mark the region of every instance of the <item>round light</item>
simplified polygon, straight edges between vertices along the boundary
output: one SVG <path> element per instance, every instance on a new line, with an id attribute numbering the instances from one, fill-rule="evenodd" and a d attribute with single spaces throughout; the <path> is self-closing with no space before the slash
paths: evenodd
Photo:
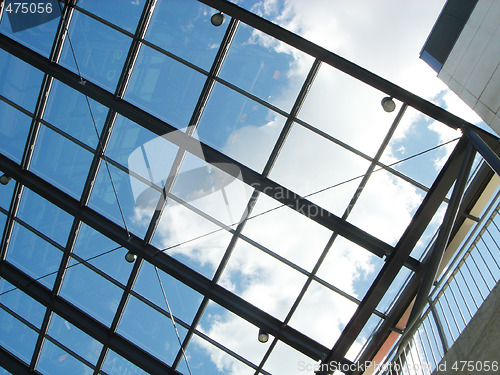
<path id="1" fill-rule="evenodd" d="M 222 12 L 221 12 L 214 14 L 211 18 L 211 22 L 214 26 L 218 26 L 222 25 L 225 19 L 224 14 L 223 16 Z"/>
<path id="2" fill-rule="evenodd" d="M 4 174 L 0 177 L 0 183 L 3 185 L 7 185 L 12 179 L 13 178 L 8 176 Z"/>
<path id="3" fill-rule="evenodd" d="M 393 101 L 392 97 L 384 97 L 381 102 L 384 111 L 388 112 L 392 112 L 395 110 L 396 106 L 395 102 Z"/>
<path id="4" fill-rule="evenodd" d="M 137 259 L 137 256 L 129 251 L 125 256 L 125 258 L 127 262 L 132 263 Z"/>
<path id="5" fill-rule="evenodd" d="M 266 332 L 261 328 L 259 330 L 258 337 L 258 341 L 262 343 L 266 343 L 269 339 L 269 334 Z"/>

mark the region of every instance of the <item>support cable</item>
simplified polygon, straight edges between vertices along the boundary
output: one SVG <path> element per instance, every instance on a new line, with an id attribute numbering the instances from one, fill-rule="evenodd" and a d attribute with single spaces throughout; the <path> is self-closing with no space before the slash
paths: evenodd
<path id="1" fill-rule="evenodd" d="M 155 265 L 154 267 L 159 283 L 167 308 L 172 324 L 174 330 L 178 341 L 180 346 L 180 350 L 182 351 L 182 355 L 186 363 L 187 368 L 190 375 L 192 375 L 192 373 L 189 365 L 188 360 L 183 347 L 182 342 L 180 338 L 171 308 L 168 301 L 161 279 L 159 274 L 158 269 Z"/>

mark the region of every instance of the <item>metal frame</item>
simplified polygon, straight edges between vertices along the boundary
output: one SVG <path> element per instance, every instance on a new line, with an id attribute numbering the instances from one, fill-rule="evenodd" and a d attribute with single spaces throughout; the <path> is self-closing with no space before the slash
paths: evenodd
<path id="1" fill-rule="evenodd" d="M 390 329 L 398 317 L 399 307 L 386 315 L 377 311 L 376 307 L 401 268 L 405 266 L 416 272 L 414 282 L 400 301 L 406 303 L 421 281 L 421 263 L 408 256 L 459 174 L 466 149 L 472 145 L 498 174 L 500 170 L 500 162 L 495 151 L 498 139 L 425 100 L 333 53 L 326 50 L 231 3 L 221 0 L 199 0 L 233 17 L 209 73 L 144 40 L 156 0 L 148 0 L 134 35 L 78 8 L 73 2 L 65 8 L 51 57 L 47 59 L 4 35 L 0 35 L 0 47 L 46 73 L 35 111 L 23 161 L 19 165 L 0 154 L 0 169 L 17 181 L 1 248 L 0 275 L 45 305 L 47 309 L 31 363 L 28 368 L 5 350 L 0 350 L 0 362 L 21 373 L 34 370 L 46 335 L 52 312 L 57 313 L 104 344 L 94 372 L 99 372 L 104 362 L 108 349 L 112 349 L 145 370 L 154 373 L 174 373 L 193 334 L 201 334 L 195 330 L 210 299 L 273 335 L 275 339 L 259 365 L 251 366 L 260 374 L 276 343 L 280 340 L 323 364 L 336 363 L 352 363 L 343 357 L 373 313 L 386 320 L 384 327 Z M 358 187 L 363 188 L 377 165 L 429 192 L 397 245 L 393 247 L 347 222 L 347 218 L 361 191 L 355 194 L 342 218 L 336 216 L 269 179 L 268 176 L 294 122 L 370 161 L 370 167 Z M 331 230 L 333 234 L 286 318 L 283 322 L 255 307 L 217 284 L 238 239 L 252 241 L 241 234 L 257 198 L 261 192 L 304 215 L 313 210 L 320 214 L 309 218 Z M 232 239 L 212 280 L 206 278 L 154 247 L 150 243 L 160 219 L 167 198 L 176 199 L 169 193 L 187 151 L 237 177 L 240 172 L 242 181 L 256 189 L 248 203 L 248 210 L 232 234 Z M 139 238 L 86 206 L 101 163 L 116 163 L 103 155 L 118 113 L 179 146 L 180 150 L 170 173 L 171 178 L 164 189 L 144 239 Z M 108 107 L 109 110 L 80 202 L 74 199 L 27 170 L 40 124 L 51 125 L 41 120 L 51 84 L 54 78 Z M 296 118 L 321 63 L 326 63 L 403 102 L 403 106 L 375 157 L 371 157 Z M 386 262 L 334 347 L 330 350 L 287 325 L 312 281 L 320 281 L 316 274 L 338 234 L 380 257 L 386 257 Z M 168 366 L 115 333 L 132 288 L 144 259 L 205 296 L 172 367 Z M 240 20 L 249 25 L 314 57 L 315 61 L 289 114 L 217 77 Z M 262 173 L 258 173 L 203 143 L 199 152 L 198 143 L 190 137 L 197 125 L 216 81 L 286 117 L 286 123 Z M 81 222 L 84 222 L 141 258 L 135 263 L 110 329 L 105 327 L 58 295 Z M 207 79 L 193 114 L 187 134 L 179 134 L 175 128 L 122 99 L 141 45 L 145 44 L 206 75 Z M 24 185 L 75 217 L 53 290 L 47 289 L 4 260 Z M 431 188 L 426 187 L 383 164 L 379 160 L 407 106 L 412 107 L 453 128 L 462 130 L 465 134 Z M 132 43 L 114 95 L 57 64 L 72 13 L 75 8 L 131 37 Z M 446 222 L 450 233 L 455 219 L 447 217 Z M 279 256 L 259 245 L 254 245 L 280 260 Z M 426 287 L 422 287 L 421 298 L 426 298 Z M 457 191 L 456 197 L 462 198 L 463 191 Z M 451 206 L 459 210 L 453 198 Z M 350 297 L 339 289 L 338 294 Z M 464 171 L 461 182 L 467 177 Z M 244 358 L 238 358 L 249 365 Z"/>

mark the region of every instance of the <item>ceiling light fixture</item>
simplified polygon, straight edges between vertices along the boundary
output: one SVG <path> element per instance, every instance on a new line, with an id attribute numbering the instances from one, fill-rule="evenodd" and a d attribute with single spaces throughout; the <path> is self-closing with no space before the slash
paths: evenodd
<path id="1" fill-rule="evenodd" d="M 266 343 L 269 339 L 269 334 L 266 332 L 261 328 L 259 330 L 258 337 L 258 341 L 262 343 Z"/>
<path id="2" fill-rule="evenodd" d="M 10 177 L 5 174 L 3 174 L 0 178 L 0 183 L 3 185 L 7 185 L 12 179 L 12 177 Z"/>
<path id="3" fill-rule="evenodd" d="M 222 12 L 220 12 L 213 15 L 212 14 L 211 21 L 212 25 L 216 26 L 217 27 L 223 24 L 225 19 L 225 18 Z"/>
<path id="4" fill-rule="evenodd" d="M 395 101 L 394 103 L 393 98 L 392 96 L 390 97 L 384 97 L 381 102 L 382 108 L 383 106 L 384 111 L 388 112 L 392 112 L 395 110 L 396 106 Z"/>
<path id="5" fill-rule="evenodd" d="M 126 261 L 130 263 L 132 263 L 137 259 L 137 255 L 136 255 L 129 251 L 125 256 Z"/>

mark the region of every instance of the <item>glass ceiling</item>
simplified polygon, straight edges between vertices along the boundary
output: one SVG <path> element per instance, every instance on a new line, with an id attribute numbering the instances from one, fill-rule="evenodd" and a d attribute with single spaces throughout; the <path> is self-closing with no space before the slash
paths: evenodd
<path id="1" fill-rule="evenodd" d="M 67 5 L 54 0 L 31 2 L 50 8 L 56 18 L 14 33 L 14 0 L 5 2 L 0 27 L 0 170 L 15 179 L 0 187 L 1 266 L 0 271 L 0 337 L 2 374 L 12 365 L 46 374 L 128 374 L 151 373 L 214 374 L 290 374 L 323 361 L 336 345 L 349 343 L 341 361 L 354 362 L 373 330 L 386 318 L 395 294 L 416 270 L 438 225 L 449 200 L 443 198 L 398 269 L 384 271 L 394 251 L 404 244 L 408 228 L 437 176 L 448 168 L 433 164 L 446 159 L 462 134 L 445 143 L 425 125 L 435 121 L 407 104 L 396 94 L 396 111 L 387 114 L 379 106 L 385 93 L 339 70 L 294 39 L 278 38 L 277 27 L 228 2 L 184 0 L 80 1 Z M 384 272 L 390 276 L 390 292 L 381 294 L 371 310 L 361 310 Z M 420 129 L 410 138 L 397 135 L 398 123 Z M 226 13 L 224 24 L 215 28 L 209 19 L 221 9 Z M 270 340 L 261 344 L 257 339 L 259 328 L 270 333 Z M 345 111 L 351 101 L 361 103 L 363 111 Z M 138 256 L 131 264 L 124 259 L 129 251 Z M 359 324 L 357 333 L 345 328 Z"/>

